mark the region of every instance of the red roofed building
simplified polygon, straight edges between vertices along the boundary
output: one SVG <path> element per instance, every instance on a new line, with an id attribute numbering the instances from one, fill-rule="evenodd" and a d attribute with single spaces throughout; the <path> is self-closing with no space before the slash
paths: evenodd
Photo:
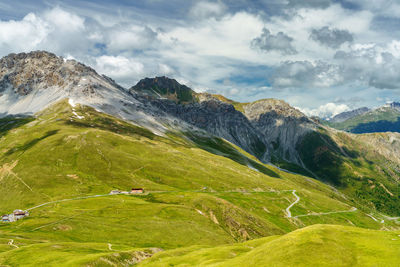
<path id="1" fill-rule="evenodd" d="M 132 188 L 132 191 L 131 189 L 130 194 L 140 194 L 144 193 L 144 189 L 142 188 Z"/>

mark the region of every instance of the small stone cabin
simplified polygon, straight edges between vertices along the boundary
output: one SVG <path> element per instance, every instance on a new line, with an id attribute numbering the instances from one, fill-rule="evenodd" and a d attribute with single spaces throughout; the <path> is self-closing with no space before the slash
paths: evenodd
<path id="1" fill-rule="evenodd" d="M 119 190 L 113 190 L 109 193 L 110 195 L 121 194 L 121 191 Z"/>
<path id="2" fill-rule="evenodd" d="M 1 217 L 2 219 L 1 218 L 2 222 L 10 222 L 9 217 L 9 215 L 4 215 Z"/>

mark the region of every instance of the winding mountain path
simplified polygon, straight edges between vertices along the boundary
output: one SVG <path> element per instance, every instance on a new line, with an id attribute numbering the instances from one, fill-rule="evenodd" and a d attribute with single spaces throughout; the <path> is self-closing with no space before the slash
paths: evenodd
<path id="1" fill-rule="evenodd" d="M 370 214 L 366 214 L 366 215 L 375 221 L 378 222 L 378 219 L 377 219 Z"/>
<path id="2" fill-rule="evenodd" d="M 101 197 L 110 196 L 110 194 L 99 194 L 97 195 L 85 196 L 73 198 L 59 200 L 47 202 L 41 204 L 27 209 L 25 210 L 30 211 L 36 209 L 40 207 L 57 203 L 78 200 L 93 198 Z M 175 191 L 147 191 L 147 193 L 160 193 L 173 192 L 171 193 L 178 192 L 183 192 L 182 191 Z M 271 192 L 269 191 L 257 191 L 253 192 L 245 192 L 248 193 L 254 193 Z M 187 192 L 202 192 L 205 190 L 192 190 L 190 191 L 184 191 Z M 220 191 L 220 193 L 222 192 L 226 193 L 233 192 L 237 192 L 232 190 L 230 191 Z M 297 200 L 296 204 L 298 202 Z"/>
<path id="3" fill-rule="evenodd" d="M 400 218 L 400 217 L 392 217 L 385 215 L 382 214 L 383 217 L 387 220 L 399 220 Z"/>
<path id="4" fill-rule="evenodd" d="M 26 210 L 29 211 L 43 206 L 57 203 L 70 201 L 83 199 L 94 198 L 100 197 L 109 196 L 109 194 L 104 194 L 102 195 L 95 195 L 89 196 L 79 197 L 68 199 L 66 199 L 54 201 L 43 203 L 39 205 L 32 207 Z"/>
<path id="5" fill-rule="evenodd" d="M 320 213 L 312 213 L 300 215 L 292 216 L 290 209 L 300 201 L 302 199 L 296 194 L 296 190 L 292 190 L 284 190 L 287 191 L 291 191 L 294 196 L 295 196 L 296 200 L 289 205 L 285 210 L 288 218 L 296 218 L 308 216 L 316 216 L 333 214 L 340 213 L 346 213 L 353 212 L 357 211 L 357 208 L 353 207 L 349 210 L 345 211 L 336 211 Z M 27 211 L 31 211 L 32 210 L 40 207 L 57 203 L 78 200 L 101 197 L 110 196 L 110 194 L 102 194 L 100 195 L 95 195 L 79 197 L 59 200 L 47 202 L 27 209 Z M 181 192 L 179 191 L 149 191 L 146 193 L 152 193 L 177 192 Z M 201 192 L 204 190 L 192 190 L 194 191 L 189 191 L 192 192 Z M 377 220 L 368 214 L 367 213 L 368 216 L 377 221 Z M 250 193 L 260 193 L 260 191 L 252 192 Z M 395 217 L 393 218 L 389 218 L 392 219 L 397 219 L 400 217 Z M 234 192 L 232 191 L 222 191 L 225 192 Z M 262 192 L 270 192 L 268 191 L 261 191 Z"/>
<path id="6" fill-rule="evenodd" d="M 296 194 L 296 190 L 292 190 L 292 193 L 296 198 L 297 199 L 286 208 L 287 217 L 290 218 L 292 217 L 292 215 L 290 211 L 290 207 L 291 208 L 300 201 L 300 197 Z"/>
<path id="7" fill-rule="evenodd" d="M 348 213 L 357 211 L 357 208 L 353 207 L 349 210 L 341 211 L 336 211 L 320 213 L 314 213 L 299 215 L 293 217 L 295 218 L 309 216 L 317 216 L 333 214 L 342 213 Z M 369 216 L 368 213 L 367 215 Z M 374 217 L 373 219 L 375 220 Z"/>

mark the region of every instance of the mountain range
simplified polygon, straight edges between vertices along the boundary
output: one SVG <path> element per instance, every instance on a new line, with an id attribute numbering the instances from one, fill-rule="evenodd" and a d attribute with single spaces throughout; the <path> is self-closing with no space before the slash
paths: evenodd
<path id="1" fill-rule="evenodd" d="M 400 132 L 400 103 L 392 102 L 380 107 L 373 109 L 366 108 L 366 107 L 338 114 L 330 120 L 325 122 L 325 124 L 337 129 L 346 131 L 354 133 L 363 133 L 386 132 Z"/>
<path id="2" fill-rule="evenodd" d="M 17 209 L 30 210 L 30 216 L 16 222 L 0 224 L 0 265 L 42 265 L 129 266 L 135 264 L 146 266 L 204 265 L 229 266 L 261 265 L 280 266 L 309 266 L 313 264 L 331 266 L 395 266 L 400 262 L 398 241 L 400 208 L 400 133 L 354 134 L 331 128 L 348 129 L 337 126 L 369 116 L 389 118 L 388 112 L 400 112 L 396 103 L 372 111 L 364 109 L 336 116 L 332 121 L 322 123 L 316 119 L 308 117 L 282 100 L 264 99 L 249 103 L 240 103 L 215 94 L 198 93 L 168 77 L 145 78 L 130 88 L 123 88 L 110 78 L 74 60 L 67 60 L 45 51 L 9 55 L 0 60 L 0 212 L 7 214 Z M 144 189 L 146 194 L 130 195 L 122 194 L 109 195 L 110 190 L 125 191 L 135 187 Z M 350 131 L 356 133 L 365 126 L 358 124 Z M 305 253 L 311 249 L 317 251 L 314 255 Z M 39 251 L 50 251 L 44 258 Z"/>
<path id="3" fill-rule="evenodd" d="M 336 123 L 340 123 L 353 118 L 359 115 L 362 115 L 370 111 L 370 109 L 366 107 L 363 107 L 353 110 L 340 113 L 329 119 L 329 122 Z"/>

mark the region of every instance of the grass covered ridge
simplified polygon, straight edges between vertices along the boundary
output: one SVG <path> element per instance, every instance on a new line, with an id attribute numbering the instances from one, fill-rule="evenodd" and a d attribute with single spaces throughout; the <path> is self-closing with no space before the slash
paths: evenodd
<path id="1" fill-rule="evenodd" d="M 399 232 L 372 231 L 358 228 L 329 225 L 314 225 L 280 236 L 273 236 L 232 245 L 211 248 L 203 247 L 193 247 L 158 253 L 153 257 L 143 262 L 138 266 L 265 266 L 388 266 L 398 266 L 400 262 L 400 239 Z"/>

